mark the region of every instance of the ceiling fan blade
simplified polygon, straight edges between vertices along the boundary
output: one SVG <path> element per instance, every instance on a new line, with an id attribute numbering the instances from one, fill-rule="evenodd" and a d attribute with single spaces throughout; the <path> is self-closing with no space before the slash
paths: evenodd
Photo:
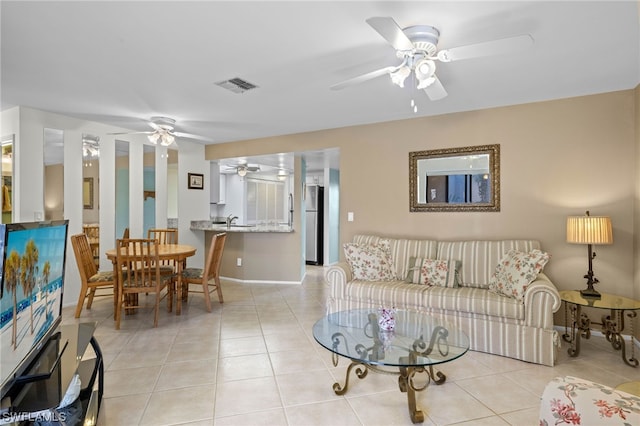
<path id="1" fill-rule="evenodd" d="M 516 52 L 524 49 L 532 45 L 534 41 L 531 35 L 526 34 L 518 36 L 484 42 L 447 49 L 439 51 L 437 55 L 442 62 L 447 62 L 459 60 L 468 59 L 485 56 L 492 56 Z"/>
<path id="2" fill-rule="evenodd" d="M 159 131 L 161 130 L 160 126 L 159 126 L 154 122 L 150 121 L 149 123 L 148 121 L 149 126 L 153 128 L 155 131 Z"/>
<path id="3" fill-rule="evenodd" d="M 195 139 L 205 141 L 213 141 L 209 138 L 202 136 L 188 133 L 180 132 L 171 132 L 174 136 L 184 138 Z"/>
<path id="4" fill-rule="evenodd" d="M 106 133 L 109 135 L 124 135 L 141 134 L 151 134 L 155 132 L 148 131 L 144 131 L 142 132 L 128 132 L 110 133 Z"/>
<path id="5" fill-rule="evenodd" d="M 384 68 L 380 69 L 361 75 L 331 86 L 330 89 L 333 90 L 340 90 L 346 87 L 364 82 L 371 79 L 387 74 L 391 73 L 398 68 L 393 66 L 389 66 Z"/>
<path id="6" fill-rule="evenodd" d="M 398 25 L 392 17 L 373 17 L 366 20 L 367 23 L 375 30 L 397 50 L 411 50 L 415 47 L 413 44 Z"/>
<path id="7" fill-rule="evenodd" d="M 439 100 L 444 98 L 448 95 L 442 84 L 437 76 L 433 75 L 435 81 L 427 87 L 424 90 L 431 101 Z"/>

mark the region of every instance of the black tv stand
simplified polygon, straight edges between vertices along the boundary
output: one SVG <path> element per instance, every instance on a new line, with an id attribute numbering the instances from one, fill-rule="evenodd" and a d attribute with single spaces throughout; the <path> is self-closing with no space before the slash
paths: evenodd
<path id="1" fill-rule="evenodd" d="M 2 400 L 0 412 L 0 424 L 27 425 L 44 421 L 48 424 L 73 425 L 96 424 L 104 390 L 104 365 L 101 350 L 93 334 L 97 324 L 91 323 L 62 325 L 58 329 L 41 348 L 39 353 L 21 376 L 16 377 Z M 65 407 L 58 408 L 76 374 L 80 377 L 81 387 L 78 398 Z M 95 357 L 86 352 L 90 344 Z"/>

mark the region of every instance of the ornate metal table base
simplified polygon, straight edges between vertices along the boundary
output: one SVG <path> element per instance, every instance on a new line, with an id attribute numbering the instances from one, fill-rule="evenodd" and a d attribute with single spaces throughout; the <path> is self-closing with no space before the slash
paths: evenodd
<path id="1" fill-rule="evenodd" d="M 398 382 L 400 391 L 407 394 L 409 412 L 413 423 L 424 423 L 424 413 L 417 409 L 415 393 L 426 389 L 431 381 L 439 385 L 445 382 L 446 376 L 439 371 L 434 371 L 432 364 L 426 367 L 418 365 L 418 357 L 428 357 L 436 348 L 441 355 L 447 354 L 449 350 L 447 342 L 448 332 L 444 327 L 438 326 L 433 329 L 428 345 L 422 336 L 413 342 L 412 349 L 408 351 L 406 356 L 399 357 L 399 372 L 382 369 L 375 364 L 363 361 L 367 359 L 375 362 L 385 358 L 384 346 L 380 332 L 375 323 L 369 323 L 373 325 L 373 346 L 368 348 L 362 345 L 356 345 L 356 350 L 360 356 L 359 360 L 352 359 L 351 363 L 347 369 L 344 387 L 336 382 L 333 386 L 334 392 L 339 395 L 344 395 L 348 389 L 350 372 L 355 368 L 356 376 L 361 379 L 367 376 L 369 370 L 377 373 L 399 375 Z M 414 382 L 415 375 L 423 373 L 427 375 L 427 382 L 422 386 L 416 386 Z M 335 347 L 345 338 L 340 332 L 331 336 Z M 332 360 L 334 366 L 337 366 L 339 358 L 334 350 Z"/>
<path id="2" fill-rule="evenodd" d="M 398 383 L 400 391 L 407 394 L 408 407 L 411 419 L 413 423 L 423 423 L 425 417 L 423 412 L 417 408 L 416 399 L 416 392 L 422 391 L 428 387 L 431 381 L 438 385 L 442 384 L 446 381 L 446 377 L 441 371 L 435 371 L 431 365 L 427 368 L 421 367 L 400 367 L 398 372 L 381 369 L 369 364 L 354 360 L 352 361 L 347 369 L 346 373 L 344 387 L 337 382 L 333 384 L 333 390 L 338 395 L 345 395 L 348 389 L 350 373 L 355 367 L 355 374 L 360 379 L 366 378 L 369 370 L 377 373 L 399 375 L 398 379 Z M 422 386 L 416 386 L 414 379 L 416 375 L 423 373 L 427 375 L 427 382 Z M 415 358 L 415 354 L 411 353 L 406 359 Z M 337 365 L 337 359 L 334 359 L 334 365 Z"/>
<path id="3" fill-rule="evenodd" d="M 631 341 L 631 356 L 627 358 L 626 349 L 626 343 L 621 333 L 624 329 L 625 325 L 624 319 L 625 315 L 629 318 L 630 329 L 630 333 L 633 337 L 633 329 L 632 331 L 633 320 L 637 315 L 635 311 L 626 311 L 623 309 L 610 309 L 610 315 L 602 315 L 601 329 L 603 334 L 614 350 L 621 350 L 622 359 L 628 365 L 632 367 L 638 367 L 639 361 L 635 358 L 634 347 L 634 343 Z M 571 312 L 571 329 L 569 333 L 565 323 L 565 333 L 562 338 L 571 345 L 567 353 L 572 357 L 578 356 L 580 352 L 580 341 L 581 337 L 588 339 L 592 336 L 590 331 L 591 321 L 586 315 L 581 312 L 581 305 L 572 304 L 568 308 Z M 567 317 L 567 313 L 565 309 L 565 318 Z"/>

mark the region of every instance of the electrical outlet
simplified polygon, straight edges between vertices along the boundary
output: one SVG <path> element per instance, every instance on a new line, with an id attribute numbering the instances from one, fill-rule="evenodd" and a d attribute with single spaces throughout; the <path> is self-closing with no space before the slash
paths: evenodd
<path id="1" fill-rule="evenodd" d="M 238 257 L 237 260 L 236 265 L 239 267 L 243 266 L 242 265 L 242 258 Z"/>

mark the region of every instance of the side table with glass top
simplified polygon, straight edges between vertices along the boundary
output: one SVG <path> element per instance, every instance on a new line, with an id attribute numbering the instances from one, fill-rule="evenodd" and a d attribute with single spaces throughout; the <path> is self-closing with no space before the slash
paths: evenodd
<path id="1" fill-rule="evenodd" d="M 636 311 L 640 309 L 640 301 L 620 296 L 602 293 L 600 298 L 583 297 L 579 290 L 565 290 L 559 292 L 561 298 L 565 303 L 565 332 L 562 338 L 572 345 L 567 351 L 572 358 L 580 354 L 580 337 L 591 338 L 591 324 L 600 325 L 603 334 L 615 350 L 621 350 L 622 358 L 625 363 L 632 367 L 637 367 L 639 363 L 635 356 L 634 345 L 631 341 L 631 355 L 627 358 L 626 343 L 622 334 L 625 328 L 625 315 L 629 320 L 629 333 L 633 337 L 633 320 L 637 315 Z M 609 314 L 602 314 L 601 323 L 592 323 L 588 316 L 582 313 L 582 307 L 610 310 Z"/>
<path id="2" fill-rule="evenodd" d="M 313 336 L 317 342 L 332 353 L 333 366 L 337 366 L 340 355 L 351 360 L 346 372 L 345 384 L 333 383 L 333 391 L 339 395 L 344 395 L 348 389 L 350 372 L 355 368 L 356 376 L 361 379 L 367 376 L 368 370 L 378 373 L 398 375 L 399 390 L 407 395 L 409 412 L 413 423 L 424 422 L 424 413 L 417 409 L 415 392 L 425 390 L 431 381 L 439 385 L 445 383 L 446 377 L 441 371 L 434 371 L 434 366 L 457 359 L 467 352 L 470 344 L 468 336 L 462 331 L 445 322 L 424 313 L 399 310 L 395 313 L 395 327 L 393 331 L 380 330 L 378 323 L 378 310 L 372 309 L 343 311 L 329 314 L 317 321 L 313 327 Z M 426 383 L 418 385 L 416 376 L 421 373 L 426 375 Z"/>

